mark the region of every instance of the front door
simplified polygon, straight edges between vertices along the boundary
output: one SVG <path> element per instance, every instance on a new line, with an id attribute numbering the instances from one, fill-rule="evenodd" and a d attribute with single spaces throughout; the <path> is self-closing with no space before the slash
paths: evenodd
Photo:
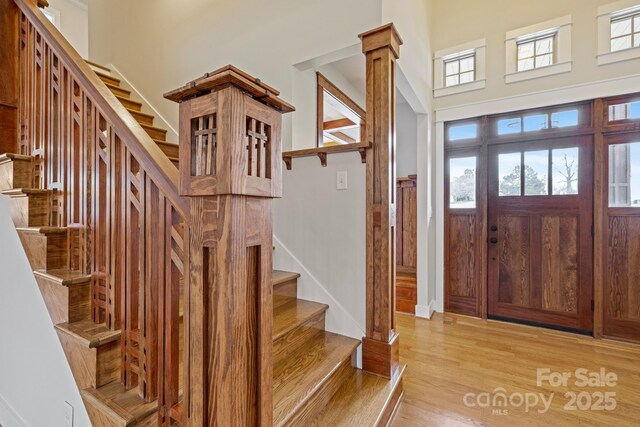
<path id="1" fill-rule="evenodd" d="M 488 312 L 490 318 L 505 319 L 574 330 L 591 331 L 593 322 L 592 305 L 593 284 L 592 261 L 593 232 L 592 199 L 593 177 L 592 136 L 585 136 L 534 141 L 490 146 L 488 164 Z"/>

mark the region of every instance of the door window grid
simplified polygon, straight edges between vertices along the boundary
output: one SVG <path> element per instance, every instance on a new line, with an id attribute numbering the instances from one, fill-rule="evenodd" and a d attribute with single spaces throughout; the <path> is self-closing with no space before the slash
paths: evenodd
<path id="1" fill-rule="evenodd" d="M 634 101 L 630 102 L 608 105 L 608 122 L 623 120 L 629 120 L 640 119 L 640 101 Z"/>
<path id="2" fill-rule="evenodd" d="M 612 17 L 610 26 L 611 30 L 610 48 L 612 52 L 628 49 L 640 46 L 640 12 L 636 11 L 631 14 L 626 14 L 622 16 Z"/>
<path id="3" fill-rule="evenodd" d="M 498 196 L 519 196 L 575 195 L 579 194 L 579 147 L 574 147 L 542 150 L 498 154 Z"/>

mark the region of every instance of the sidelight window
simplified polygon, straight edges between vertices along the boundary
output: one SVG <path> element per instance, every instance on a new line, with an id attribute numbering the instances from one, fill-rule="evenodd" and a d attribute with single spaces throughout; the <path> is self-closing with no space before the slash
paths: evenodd
<path id="1" fill-rule="evenodd" d="M 640 207 L 640 142 L 631 143 L 610 145 L 609 148 L 608 174 L 609 186 L 609 207 Z"/>
<path id="2" fill-rule="evenodd" d="M 473 156 L 471 157 L 450 158 L 449 163 L 449 207 L 452 209 L 472 209 L 476 207 L 476 180 L 477 158 Z"/>

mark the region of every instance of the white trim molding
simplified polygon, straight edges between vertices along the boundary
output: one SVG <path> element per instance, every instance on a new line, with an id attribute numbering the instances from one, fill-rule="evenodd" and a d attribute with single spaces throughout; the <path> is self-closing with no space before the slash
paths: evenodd
<path id="1" fill-rule="evenodd" d="M 513 83 L 531 79 L 539 78 L 562 73 L 570 72 L 572 68 L 571 51 L 571 42 L 572 20 L 571 14 L 558 18 L 513 30 L 507 32 L 505 36 L 506 61 L 505 66 L 505 84 Z M 554 31 L 556 35 L 555 48 L 555 59 L 552 65 L 520 72 L 517 71 L 517 46 L 518 40 L 525 36 L 543 32 L 549 32 Z"/>
<path id="2" fill-rule="evenodd" d="M 427 319 L 431 319 L 435 311 L 435 300 L 433 300 L 426 306 L 420 305 L 416 305 L 415 308 L 415 316 L 418 317 Z"/>
<path id="3" fill-rule="evenodd" d="M 619 12 L 632 11 L 636 9 L 640 11 L 640 0 L 621 0 L 615 2 L 600 6 L 596 17 L 597 35 L 597 62 L 599 66 L 624 61 L 640 58 L 640 47 L 637 47 L 611 52 L 611 21 L 612 15 Z"/>
<path id="4" fill-rule="evenodd" d="M 25 420 L 20 416 L 4 397 L 0 395 L 0 426 L 6 425 L 8 427 L 14 426 L 15 427 L 29 427 Z"/>
<path id="5" fill-rule="evenodd" d="M 438 51 L 434 55 L 434 97 L 446 96 L 471 91 L 483 89 L 486 85 L 486 43 L 485 39 L 481 39 Z M 472 82 L 446 87 L 445 84 L 444 59 L 452 55 L 468 51 L 473 51 L 475 55 L 475 76 Z"/>

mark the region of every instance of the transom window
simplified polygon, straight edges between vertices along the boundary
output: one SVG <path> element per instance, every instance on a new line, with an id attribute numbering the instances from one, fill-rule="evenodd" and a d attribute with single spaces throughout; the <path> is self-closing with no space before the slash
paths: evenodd
<path id="1" fill-rule="evenodd" d="M 628 102 L 610 105 L 609 104 L 608 111 L 608 119 L 610 122 L 612 121 L 640 119 L 640 100 L 638 101 Z"/>
<path id="2" fill-rule="evenodd" d="M 445 71 L 445 86 L 448 87 L 473 82 L 475 79 L 475 51 L 471 50 L 451 55 L 443 59 Z"/>
<path id="3" fill-rule="evenodd" d="M 517 71 L 520 72 L 544 67 L 553 65 L 554 61 L 554 48 L 556 32 L 539 36 L 533 36 L 524 37 L 517 42 Z"/>
<path id="4" fill-rule="evenodd" d="M 640 46 L 640 10 L 634 8 L 635 10 L 631 12 L 627 12 L 621 15 L 611 17 L 611 50 L 612 52 Z"/>
<path id="5" fill-rule="evenodd" d="M 534 113 L 500 119 L 497 122 L 497 135 L 506 135 L 519 134 L 523 132 L 530 132 L 539 131 L 547 129 L 557 129 L 578 126 L 579 122 L 579 109 L 569 109 L 567 110 L 561 110 L 548 113 Z"/>

